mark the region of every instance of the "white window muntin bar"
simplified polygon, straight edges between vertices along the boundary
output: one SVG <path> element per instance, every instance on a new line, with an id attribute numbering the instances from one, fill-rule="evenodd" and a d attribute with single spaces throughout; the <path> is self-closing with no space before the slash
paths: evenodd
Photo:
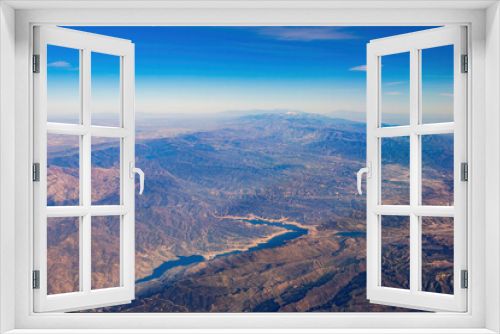
<path id="1" fill-rule="evenodd" d="M 427 217 L 454 217 L 455 213 L 454 207 L 436 206 L 412 206 L 404 205 L 406 206 L 388 205 L 378 205 L 373 208 L 373 213 L 380 215 L 395 215 L 408 216 L 412 215 Z"/>
<path id="2" fill-rule="evenodd" d="M 411 208 L 409 205 L 376 205 L 375 207 L 374 205 L 372 212 L 378 215 L 397 215 L 408 216 L 412 213 Z"/>
<path id="3" fill-rule="evenodd" d="M 422 124 L 414 126 L 412 126 L 412 132 L 415 134 L 420 135 L 443 134 L 445 134 L 454 133 L 455 129 L 455 126 L 453 122 L 449 123 L 445 123 L 427 124 Z"/>
<path id="4" fill-rule="evenodd" d="M 82 227 L 80 231 L 82 242 L 80 245 L 80 263 L 82 270 L 80 277 L 80 286 L 82 291 L 90 293 L 91 289 L 91 279 L 92 273 L 91 252 L 92 242 L 91 237 L 92 233 L 91 218 L 88 214 L 80 218 Z M 83 202 L 80 203 L 85 207 L 90 208 L 91 204 L 92 189 L 91 180 L 91 134 L 87 131 L 82 137 L 82 147 L 83 151 L 80 160 L 80 170 L 83 175 L 81 182 Z M 83 70 L 82 94 L 82 126 L 88 129 L 91 125 L 91 51 L 88 47 L 83 50 Z"/>
<path id="5" fill-rule="evenodd" d="M 82 260 L 86 257 L 85 250 L 82 246 L 91 243 L 90 238 L 90 228 L 84 231 L 87 225 L 89 225 L 88 220 L 83 215 L 79 217 L 79 290 L 83 291 L 89 287 L 84 287 L 83 277 L 85 276 L 85 271 L 89 266 L 89 259 Z M 84 120 L 85 111 L 89 109 L 90 100 L 84 98 L 84 92 L 87 88 L 83 85 L 90 80 L 90 71 L 84 71 L 90 65 L 90 61 L 86 57 L 87 53 L 80 48 L 79 57 L 80 100 L 80 110 L 79 127 L 83 124 L 87 124 L 87 120 Z M 85 155 L 84 147 L 87 145 L 84 135 L 79 135 L 79 180 L 80 184 L 79 191 L 79 206 L 90 205 L 83 201 L 87 192 L 91 191 L 90 189 L 86 189 L 86 185 L 80 181 L 88 177 L 86 171 L 82 168 L 83 164 L 82 160 Z M 44 124 L 48 135 L 48 128 L 50 123 L 47 122 Z M 46 207 L 46 215 L 48 216 L 47 211 Z"/>
<path id="6" fill-rule="evenodd" d="M 113 206 L 91 206 L 90 211 L 91 216 L 106 216 L 123 215 L 127 214 L 131 212 L 131 208 L 123 205 L 117 205 Z"/>
<path id="7" fill-rule="evenodd" d="M 65 207 L 59 206 L 61 207 L 47 207 L 46 210 L 46 214 L 47 218 L 64 217 L 82 217 L 88 214 L 89 212 L 89 208 L 84 206 L 69 206 Z"/>
<path id="8" fill-rule="evenodd" d="M 372 132 L 373 135 L 380 138 L 385 137 L 392 137 L 409 136 L 412 130 L 410 126 L 396 126 L 394 127 L 381 127 L 373 129 Z"/>
<path id="9" fill-rule="evenodd" d="M 51 123 L 47 123 L 47 133 L 57 134 L 78 135 L 85 135 L 90 133 L 92 136 L 103 137 L 110 137 L 123 138 L 131 134 L 130 130 L 125 128 L 109 127 L 89 126 L 73 124 Z"/>
<path id="10" fill-rule="evenodd" d="M 52 207 L 47 207 L 47 218 L 62 217 L 82 217 L 89 214 L 92 216 L 107 216 L 124 215 L 130 213 L 131 209 L 128 207 L 121 205 L 112 205 L 108 206 L 94 206 L 88 207 L 84 206 Z"/>
<path id="11" fill-rule="evenodd" d="M 88 127 L 83 125 L 75 124 L 52 123 L 48 122 L 46 126 L 47 133 L 57 134 L 80 135 L 84 135 L 88 133 L 89 131 Z"/>
<path id="12" fill-rule="evenodd" d="M 420 290 L 421 264 L 421 247 L 420 220 L 418 216 L 411 214 L 410 219 L 410 290 L 413 294 Z M 414 207 L 420 204 L 421 190 L 421 154 L 420 149 L 421 145 L 421 137 L 413 131 L 410 134 L 410 206 Z M 419 123 L 420 93 L 420 58 L 418 49 L 412 48 L 410 51 L 410 127 L 413 129 L 417 127 Z"/>
<path id="13" fill-rule="evenodd" d="M 454 133 L 454 123 L 438 123 L 434 124 L 428 124 L 407 126 L 385 127 L 380 127 L 373 130 L 373 135 L 380 138 L 407 136 L 409 136 L 412 134 L 422 135 L 445 134 Z"/>
<path id="14" fill-rule="evenodd" d="M 412 214 L 422 217 L 454 217 L 455 215 L 455 207 L 447 207 L 441 206 L 437 207 L 427 206 L 414 206 L 416 207 L 412 207 Z"/>
<path id="15" fill-rule="evenodd" d="M 119 128 L 99 127 L 93 126 L 90 128 L 90 132 L 92 136 L 101 137 L 117 137 L 124 138 L 128 136 L 133 133 L 129 129 L 123 128 Z"/>

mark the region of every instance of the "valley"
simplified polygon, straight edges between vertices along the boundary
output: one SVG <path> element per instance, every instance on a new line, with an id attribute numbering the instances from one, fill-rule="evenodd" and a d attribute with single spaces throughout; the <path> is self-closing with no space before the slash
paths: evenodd
<path id="1" fill-rule="evenodd" d="M 366 206 L 365 197 L 356 194 L 356 172 L 364 165 L 366 145 L 366 124 L 313 114 L 277 112 L 207 121 L 189 120 L 173 122 L 166 120 L 138 120 L 138 134 L 136 146 L 136 163 L 146 174 L 144 196 L 136 196 L 136 299 L 131 304 L 91 310 L 91 312 L 361 312 L 380 311 L 403 312 L 410 310 L 372 304 L 366 299 Z M 426 276 L 429 281 L 427 291 L 449 292 L 453 280 L 449 255 L 453 248 L 453 222 L 448 220 L 426 221 Z M 79 196 L 74 193 L 77 178 L 78 149 L 54 137 L 57 148 L 49 152 L 48 201 L 51 205 L 73 205 Z M 432 138 L 432 148 L 422 154 L 427 159 L 425 188 L 435 200 L 453 201 L 452 164 L 450 170 L 450 141 L 446 138 Z M 55 268 L 61 263 L 74 264 L 76 224 L 64 221 L 48 232 L 54 235 L 49 251 L 54 274 L 48 276 L 53 293 L 67 289 L 67 282 L 78 282 L 78 277 Z M 110 143 L 97 143 L 92 153 L 96 173 L 93 200 L 100 204 L 114 203 L 120 191 L 114 184 L 119 166 L 114 163 L 117 147 Z M 392 158 L 384 162 L 386 173 L 383 180 L 392 204 L 406 204 L 408 196 L 408 168 L 402 148 L 406 141 L 402 139 L 382 147 Z M 383 274 L 403 281 L 408 262 L 404 224 L 397 221 L 387 225 L 390 244 L 387 253 L 388 270 Z M 109 265 L 109 251 L 96 246 L 96 258 L 103 260 L 93 263 L 93 270 L 105 274 Z M 112 227 L 104 225 L 103 234 L 113 235 Z"/>

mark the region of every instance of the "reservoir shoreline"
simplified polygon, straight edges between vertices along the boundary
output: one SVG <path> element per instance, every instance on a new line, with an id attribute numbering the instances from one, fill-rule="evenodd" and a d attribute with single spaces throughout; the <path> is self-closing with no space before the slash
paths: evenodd
<path id="1" fill-rule="evenodd" d="M 160 278 L 167 271 L 177 267 L 191 265 L 225 256 L 255 251 L 258 250 L 274 248 L 282 245 L 289 241 L 293 240 L 304 235 L 308 234 L 311 227 L 305 226 L 296 222 L 290 222 L 283 218 L 279 220 L 268 219 L 264 219 L 251 215 L 248 217 L 235 217 L 231 216 L 223 217 L 216 217 L 222 219 L 244 220 L 254 225 L 267 225 L 279 227 L 286 229 L 285 231 L 276 233 L 265 239 L 260 243 L 255 243 L 250 245 L 245 249 L 237 249 L 207 257 L 200 255 L 182 256 L 178 256 L 178 259 L 162 263 L 162 264 L 154 269 L 151 275 L 136 280 L 135 284 L 154 280 Z"/>

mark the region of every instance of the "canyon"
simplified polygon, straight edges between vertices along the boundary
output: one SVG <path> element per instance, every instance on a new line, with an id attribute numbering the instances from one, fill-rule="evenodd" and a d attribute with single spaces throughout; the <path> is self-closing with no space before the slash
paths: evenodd
<path id="1" fill-rule="evenodd" d="M 305 113 L 276 112 L 272 113 L 229 117 L 207 120 L 140 119 L 137 123 L 136 163 L 146 174 L 145 194 L 136 196 L 136 299 L 130 304 L 91 310 L 89 312 L 361 312 L 380 311 L 403 312 L 412 310 L 372 304 L 366 298 L 366 197 L 356 194 L 356 173 L 364 164 L 366 153 L 366 124 Z M 453 219 L 433 218 L 423 221 L 424 290 L 452 294 L 453 274 Z M 74 220 L 64 218 L 49 225 L 48 274 L 49 292 L 56 293 L 76 291 L 78 286 L 78 225 Z M 48 205 L 73 205 L 78 202 L 78 147 L 54 135 L 49 141 L 48 172 Z M 453 203 L 453 137 L 434 136 L 422 140 L 428 144 L 421 157 L 426 163 L 423 172 L 423 192 L 430 203 Z M 383 220 L 383 261 L 382 282 L 388 286 L 407 288 L 409 262 L 408 227 L 405 218 Z M 405 204 L 409 197 L 409 160 L 406 151 L 407 139 L 403 137 L 382 143 L 382 177 L 383 199 L 395 205 Z M 119 196 L 117 146 L 111 142 L 96 142 L 92 151 L 93 202 L 103 205 L 116 203 Z M 109 220 L 95 222 L 100 242 L 93 243 L 93 285 L 105 281 L 115 285 L 117 250 L 116 226 Z"/>

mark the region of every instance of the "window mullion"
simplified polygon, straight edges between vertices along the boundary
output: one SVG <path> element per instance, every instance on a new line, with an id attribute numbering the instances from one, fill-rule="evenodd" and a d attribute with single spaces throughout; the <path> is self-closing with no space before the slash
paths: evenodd
<path id="1" fill-rule="evenodd" d="M 374 194 L 377 206 L 380 206 L 382 202 L 382 146 L 381 148 L 382 142 L 380 136 L 375 139 L 368 137 L 369 132 L 374 132 L 382 128 L 382 99 L 381 95 L 382 91 L 381 87 L 382 79 L 382 56 L 377 56 L 376 73 L 377 82 L 376 86 L 377 88 L 376 98 L 377 107 L 376 118 L 376 123 L 377 127 L 371 131 L 368 129 L 367 136 L 368 145 L 367 148 L 368 152 L 371 152 L 370 147 L 370 140 L 375 140 L 377 149 L 376 155 L 376 159 L 373 165 L 376 169 L 371 173 L 376 176 L 376 185 Z M 376 224 L 376 236 L 369 241 L 375 243 L 375 247 L 371 249 L 376 249 L 376 272 L 377 276 L 376 285 L 379 288 L 382 284 L 382 224 L 382 216 L 377 214 L 375 220 Z M 374 116 L 368 115 L 367 118 L 367 123 L 369 129 L 371 125 L 370 119 Z M 368 195 L 366 200 L 369 200 L 372 195 Z M 370 67 L 374 67 L 372 63 Z M 368 256 L 372 254 L 367 254 Z"/>
<path id="2" fill-rule="evenodd" d="M 78 229 L 79 233 L 79 290 L 82 291 L 84 290 L 84 283 L 83 279 L 84 275 L 84 265 L 83 261 L 84 255 L 84 250 L 82 246 L 84 243 L 84 220 L 83 216 L 79 216 L 79 225 Z M 79 78 L 80 90 L 79 94 L 80 102 L 80 116 L 78 127 L 83 127 L 84 102 L 84 76 L 83 71 L 84 67 L 83 62 L 84 58 L 84 54 L 83 50 L 80 50 L 79 55 Z M 79 180 L 80 184 L 79 189 L 79 204 L 81 208 L 84 204 L 84 187 L 82 186 L 83 174 L 83 163 L 82 158 L 84 154 L 84 150 L 83 147 L 84 143 L 82 134 L 79 134 Z M 48 123 L 48 128 L 50 125 Z"/>
<path id="3" fill-rule="evenodd" d="M 80 253 L 83 272 L 81 274 L 80 278 L 84 292 L 90 293 L 91 289 L 91 218 L 90 211 L 82 217 L 81 242 Z M 82 200 L 85 207 L 90 208 L 91 204 L 91 135 L 92 133 L 88 132 L 82 136 L 82 156 L 80 160 L 80 170 L 82 174 L 81 180 L 82 184 Z M 91 52 L 88 48 L 83 50 L 82 72 L 82 124 L 87 127 L 91 127 Z"/>
<path id="4" fill-rule="evenodd" d="M 419 123 L 419 115 L 420 83 L 419 76 L 420 78 L 419 49 L 412 49 L 410 52 L 410 126 L 412 130 L 410 134 L 410 207 L 413 208 L 419 205 L 420 185 L 420 143 L 420 136 L 414 132 Z M 421 267 L 420 255 L 420 227 L 419 221 L 420 219 L 412 209 L 410 216 L 410 291 L 413 293 L 417 292 L 420 288 L 419 284 Z"/>

